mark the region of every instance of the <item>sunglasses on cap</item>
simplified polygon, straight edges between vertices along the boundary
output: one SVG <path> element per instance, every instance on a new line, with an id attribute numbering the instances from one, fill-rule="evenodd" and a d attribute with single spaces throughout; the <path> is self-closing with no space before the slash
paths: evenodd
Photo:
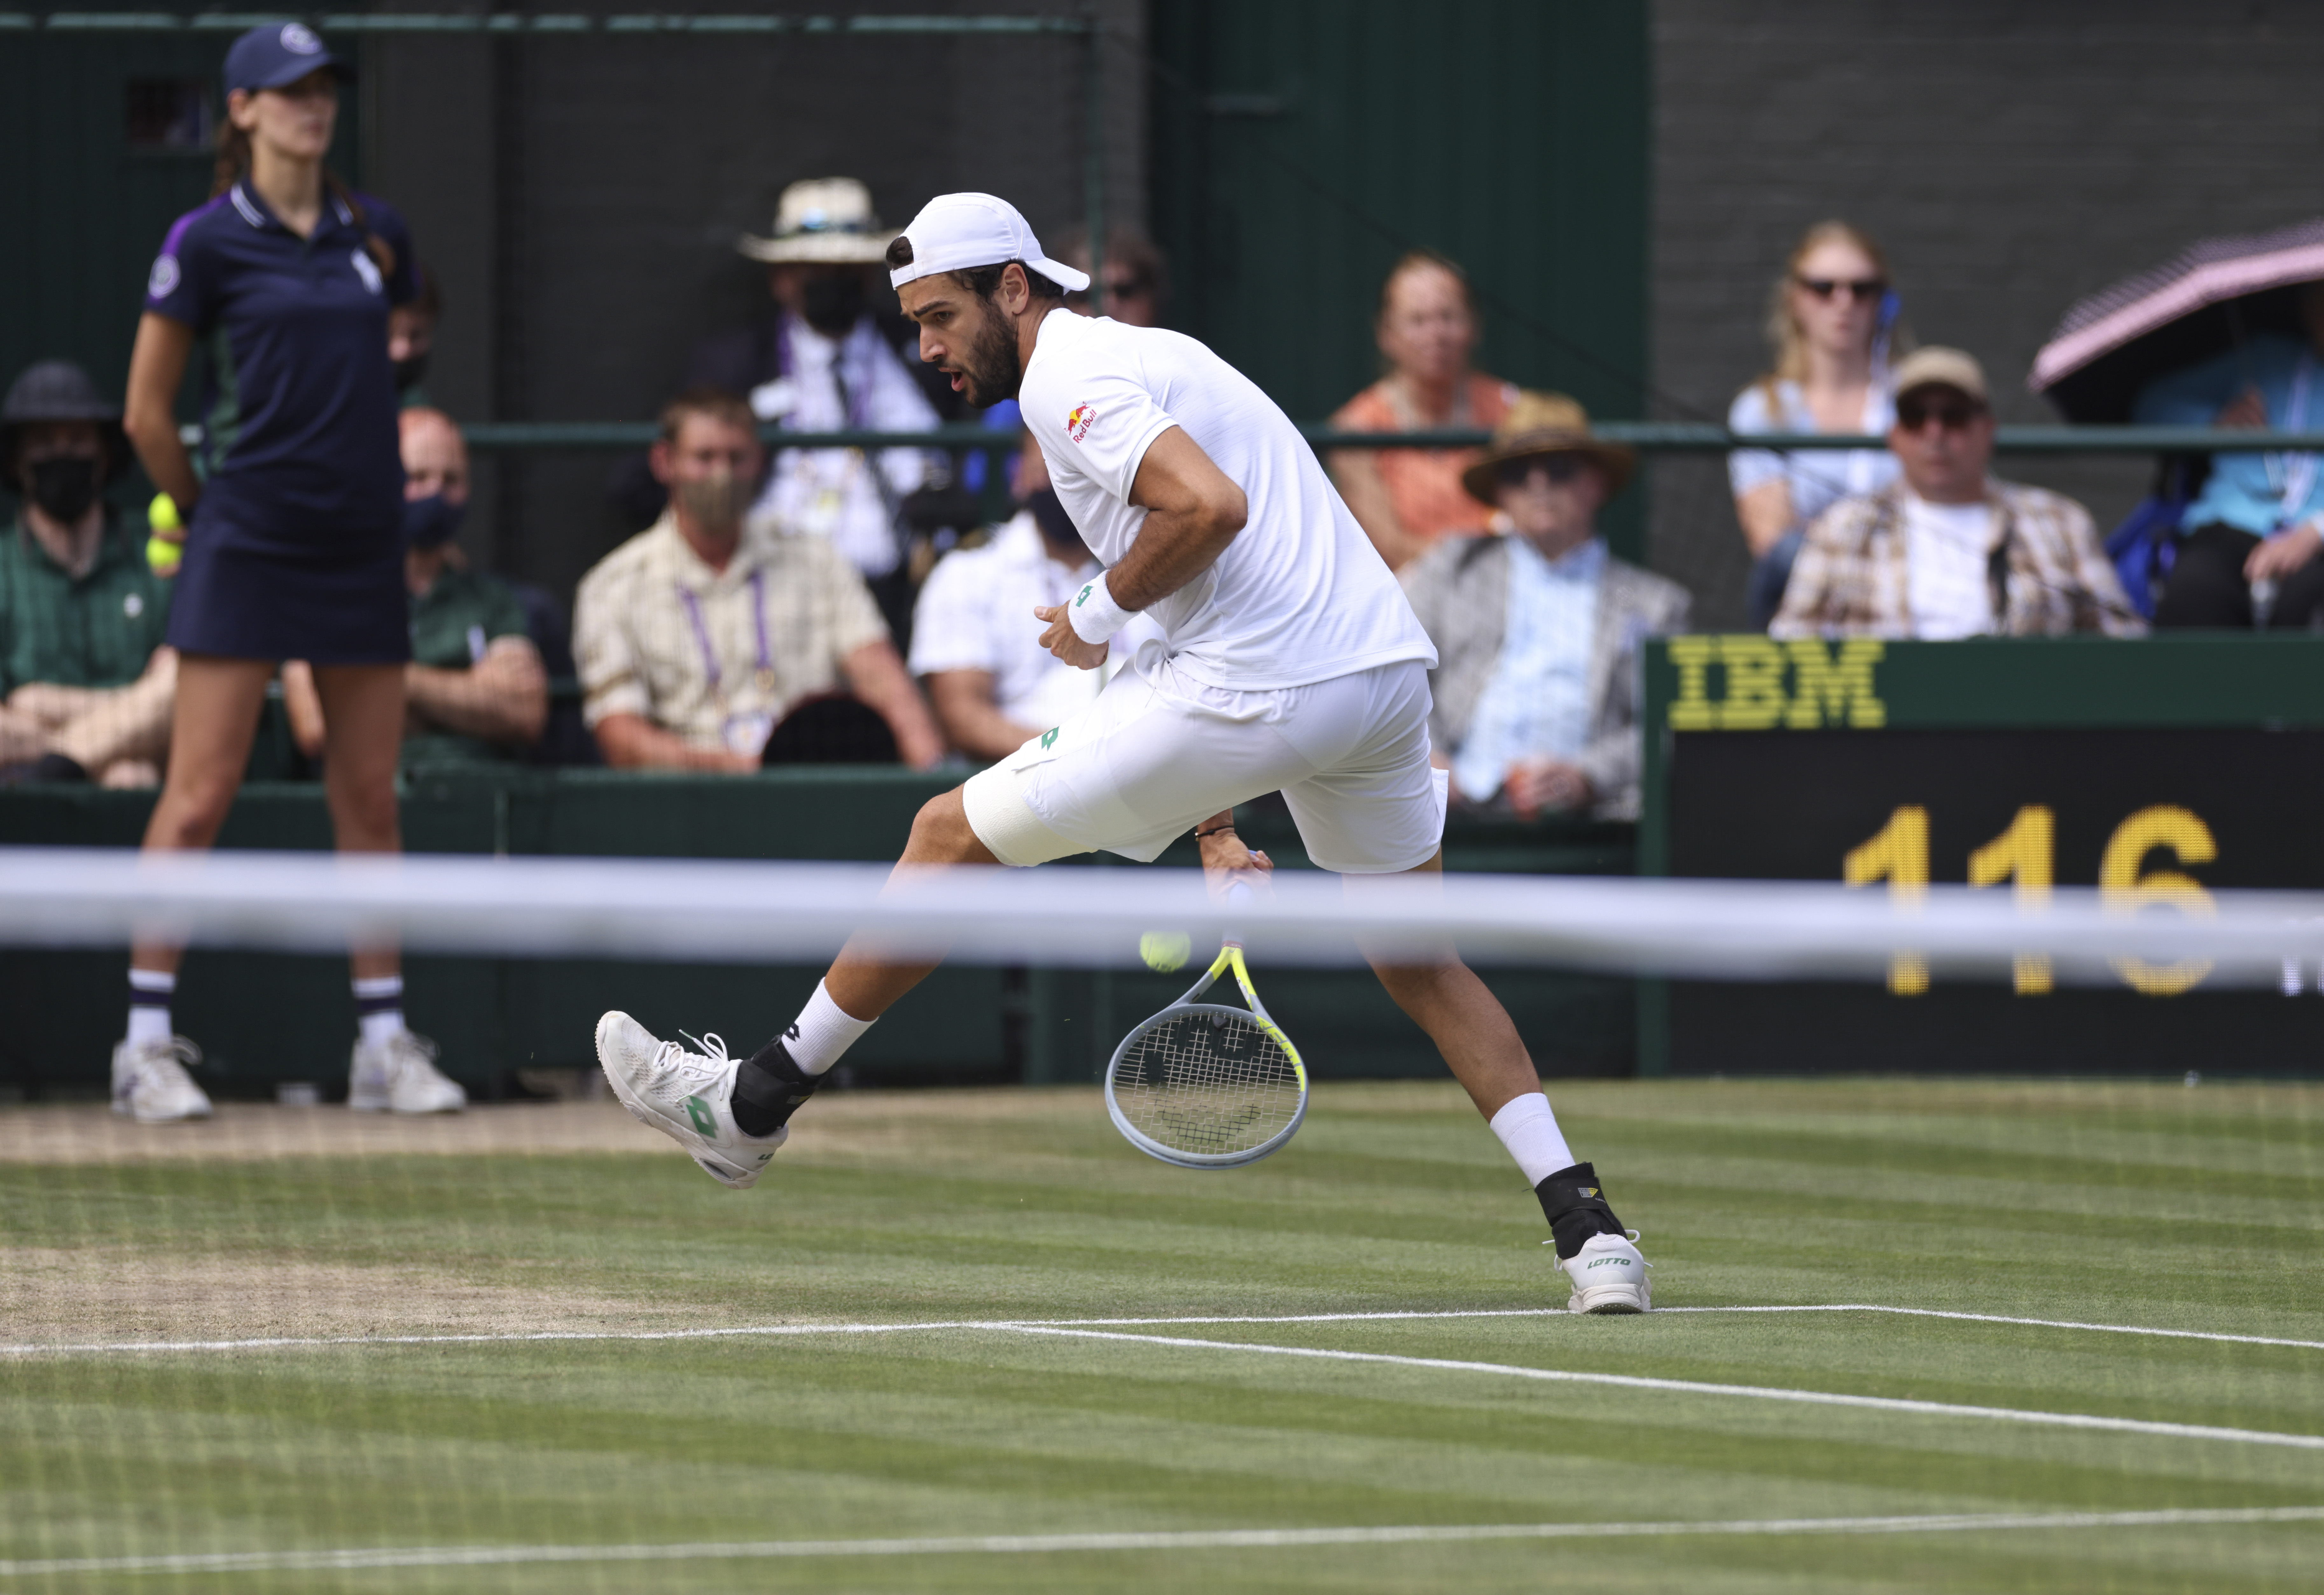
<path id="1" fill-rule="evenodd" d="M 1857 280 L 1795 277 L 1794 283 L 1819 300 L 1828 301 L 1843 291 L 1858 302 L 1876 302 L 1887 291 L 1888 282 L 1877 277 Z"/>
<path id="2" fill-rule="evenodd" d="M 1943 430 L 1958 432 L 1967 429 L 1986 413 L 1986 407 L 1963 395 L 1952 393 L 1914 393 L 1898 400 L 1895 410 L 1898 426 L 1906 432 L 1919 432 L 1933 419 Z"/>
<path id="3" fill-rule="evenodd" d="M 1553 484 L 1564 484 L 1576 477 L 1585 463 L 1580 454 L 1563 453 L 1521 456 L 1501 462 L 1495 472 L 1499 484 L 1508 487 L 1522 487 L 1536 472 L 1544 474 Z"/>

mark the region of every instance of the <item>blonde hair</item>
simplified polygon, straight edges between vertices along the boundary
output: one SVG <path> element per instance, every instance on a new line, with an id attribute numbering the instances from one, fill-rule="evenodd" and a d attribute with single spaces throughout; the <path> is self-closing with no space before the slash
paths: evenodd
<path id="1" fill-rule="evenodd" d="M 1776 407 L 1775 385 L 1782 381 L 1803 382 L 1808 371 L 1805 338 L 1791 309 L 1791 290 L 1804 260 L 1826 244 L 1841 244 L 1861 253 L 1884 281 L 1891 278 L 1886 258 L 1877 244 L 1862 231 L 1842 219 L 1828 219 L 1809 226 L 1787 258 L 1784 272 L 1773 281 L 1765 330 L 1774 356 L 1774 365 L 1757 381 L 1771 408 Z M 1912 349 L 1914 340 L 1900 320 L 1887 328 L 1887 351 L 1892 359 Z M 1873 337 L 1877 345 L 1881 336 L 1876 320 Z"/>

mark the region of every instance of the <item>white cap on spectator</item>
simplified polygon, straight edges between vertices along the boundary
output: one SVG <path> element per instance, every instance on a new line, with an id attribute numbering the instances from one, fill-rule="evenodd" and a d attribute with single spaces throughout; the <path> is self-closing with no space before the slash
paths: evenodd
<path id="1" fill-rule="evenodd" d="M 910 263 L 890 272 L 893 288 L 931 274 L 995 265 L 1017 260 L 1069 291 L 1085 290 L 1091 281 L 1087 274 L 1047 257 L 1027 222 L 1013 206 L 995 197 L 980 193 L 959 193 L 936 197 L 927 204 L 902 233 L 911 250 Z"/>

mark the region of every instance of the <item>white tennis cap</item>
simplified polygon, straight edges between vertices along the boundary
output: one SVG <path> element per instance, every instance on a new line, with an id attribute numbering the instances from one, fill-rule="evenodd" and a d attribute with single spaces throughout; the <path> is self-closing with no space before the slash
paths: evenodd
<path id="1" fill-rule="evenodd" d="M 1087 274 L 1047 257 L 1029 226 L 1013 205 L 982 192 L 942 195 L 929 201 L 902 232 L 912 251 L 911 263 L 890 272 L 892 288 L 931 274 L 1019 262 L 1070 291 L 1087 290 L 1091 281 Z"/>

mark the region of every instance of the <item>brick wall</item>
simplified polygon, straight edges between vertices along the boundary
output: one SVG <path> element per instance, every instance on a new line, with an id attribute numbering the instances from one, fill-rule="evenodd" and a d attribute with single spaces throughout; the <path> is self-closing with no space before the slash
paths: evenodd
<path id="1" fill-rule="evenodd" d="M 2256 230 L 2324 211 L 2324 7 L 2278 3 L 2190 5 L 2164 0 L 1950 0 L 1941 6 L 1868 0 L 1659 0 L 1655 8 L 1655 109 L 1652 360 L 1664 414 L 1717 416 L 1766 362 L 1761 326 L 1767 287 L 1806 225 L 1836 215 L 1866 228 L 1888 251 L 1907 319 L 1922 340 L 1965 346 L 1986 364 L 2004 420 L 2052 421 L 2057 417 L 2022 386 L 2034 352 L 2070 301 L 2210 233 Z M 1745 557 L 1720 467 L 1702 461 L 1657 466 L 1650 537 L 1655 564 L 1694 587 L 1706 622 L 1739 623 Z M 2075 493 L 2109 527 L 2144 490 L 2146 463 L 2015 459 L 2003 472 Z"/>

